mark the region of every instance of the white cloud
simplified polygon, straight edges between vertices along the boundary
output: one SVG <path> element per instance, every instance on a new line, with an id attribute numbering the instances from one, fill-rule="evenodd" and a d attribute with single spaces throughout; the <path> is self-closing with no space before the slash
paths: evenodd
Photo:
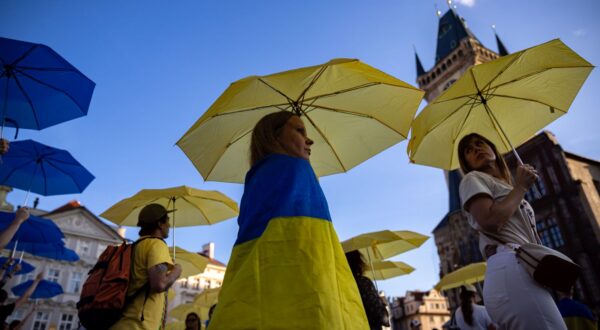
<path id="1" fill-rule="evenodd" d="M 475 5 L 475 1 L 477 0 L 455 0 L 454 2 L 458 4 L 465 5 L 463 6 L 469 7 L 473 7 Z"/>
<path id="2" fill-rule="evenodd" d="M 573 35 L 577 37 L 581 37 L 586 35 L 587 33 L 588 32 L 584 29 L 578 29 L 574 31 L 573 30 Z"/>

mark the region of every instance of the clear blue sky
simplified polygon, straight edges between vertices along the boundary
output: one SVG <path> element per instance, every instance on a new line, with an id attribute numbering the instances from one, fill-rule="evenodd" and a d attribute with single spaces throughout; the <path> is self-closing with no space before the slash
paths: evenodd
<path id="1" fill-rule="evenodd" d="M 0 36 L 47 44 L 97 83 L 88 116 L 41 131 L 21 131 L 20 139 L 30 138 L 69 151 L 97 177 L 81 195 L 41 197 L 40 208 L 50 210 L 76 198 L 96 214 L 143 188 L 160 188 L 180 185 L 219 190 L 239 201 L 242 191 L 241 185 L 204 182 L 188 160 L 174 144 L 231 82 L 248 75 L 272 73 L 288 69 L 321 63 L 337 57 L 358 58 L 407 82 L 415 85 L 414 43 L 426 69 L 432 67 L 435 54 L 437 24 L 434 3 L 444 12 L 447 8 L 445 1 L 403 0 L 355 1 L 233 1 L 229 0 L 177 1 L 55 1 L 5 0 L 0 3 Z M 429 234 L 448 210 L 448 198 L 442 171 L 408 164 L 405 141 L 346 173 L 321 179 L 339 237 L 344 239 L 360 233 L 384 229 L 409 230 Z M 463 0 L 458 3 L 458 11 L 484 45 L 496 50 L 491 27 L 493 23 L 511 53 L 558 37 L 593 64 L 600 64 L 600 3 L 596 0 L 546 1 L 498 0 Z M 570 112 L 548 127 L 557 137 L 564 149 L 594 159 L 600 159 L 600 92 L 600 77 L 597 69 L 591 75 L 573 104 Z M 428 290 L 438 281 L 439 259 L 432 238 L 421 248 L 396 257 L 418 269 L 410 275 L 379 283 L 388 295 L 404 295 L 406 290 Z M 199 250 L 202 242 L 215 241 L 217 259 L 227 262 L 237 231 L 236 221 L 232 220 L 214 226 L 179 229 L 177 233 L 178 245 L 191 250 Z M 8 196 L 12 204 L 23 203 L 24 193 L 16 191 Z M 128 228 L 128 237 L 135 238 L 138 230 Z"/>

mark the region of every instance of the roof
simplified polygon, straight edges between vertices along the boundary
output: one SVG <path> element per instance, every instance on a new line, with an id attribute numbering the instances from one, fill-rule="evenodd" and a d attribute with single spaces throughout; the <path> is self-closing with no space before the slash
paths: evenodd
<path id="1" fill-rule="evenodd" d="M 416 67 L 417 77 L 421 76 L 421 75 L 425 74 L 425 71 L 418 55 L 416 51 L 415 50 L 415 55 Z"/>
<path id="2" fill-rule="evenodd" d="M 509 54 L 509 53 L 505 46 L 499 37 L 496 32 L 494 32 L 497 45 L 498 49 L 498 53 L 500 56 L 504 56 Z"/>
<path id="3" fill-rule="evenodd" d="M 437 63 L 451 53 L 459 45 L 461 40 L 465 38 L 470 37 L 479 41 L 467 27 L 464 19 L 460 17 L 454 9 L 450 9 L 440 18 L 438 28 L 438 38 L 435 61 Z"/>
<path id="4" fill-rule="evenodd" d="M 120 235 L 113 226 L 108 225 L 97 216 L 89 210 L 78 201 L 72 200 L 65 204 L 41 216 L 47 216 L 67 212 L 73 210 L 81 209 L 83 211 L 87 213 L 98 222 L 107 229 L 113 234 L 122 239 Z"/>
<path id="5" fill-rule="evenodd" d="M 216 259 L 212 258 L 210 258 L 207 254 L 200 252 L 196 252 L 199 254 L 205 257 L 209 260 L 209 263 L 216 266 L 226 267 L 228 266 L 224 263 Z"/>
<path id="6" fill-rule="evenodd" d="M 564 151 L 564 153 L 567 159 L 568 158 L 573 159 L 578 161 L 594 165 L 595 166 L 600 166 L 600 161 L 591 159 L 586 157 L 575 154 L 570 152 Z"/>

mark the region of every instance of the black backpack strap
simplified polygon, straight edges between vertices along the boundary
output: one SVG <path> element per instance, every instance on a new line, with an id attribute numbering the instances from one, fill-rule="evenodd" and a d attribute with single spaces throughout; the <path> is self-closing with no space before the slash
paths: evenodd
<path id="1" fill-rule="evenodd" d="M 149 296 L 150 292 L 150 285 L 147 281 L 143 286 L 138 289 L 134 294 L 126 298 L 126 305 L 132 302 L 141 292 L 145 292 L 145 295 L 143 305 L 142 305 L 140 321 L 144 322 L 144 313 L 145 305 Z M 133 258 L 134 257 L 135 247 L 138 243 L 147 239 L 159 239 L 167 244 L 162 238 L 156 237 L 145 237 L 138 240 L 132 244 L 132 259 L 131 265 L 132 269 L 131 273 L 133 274 L 133 269 L 135 261 Z"/>

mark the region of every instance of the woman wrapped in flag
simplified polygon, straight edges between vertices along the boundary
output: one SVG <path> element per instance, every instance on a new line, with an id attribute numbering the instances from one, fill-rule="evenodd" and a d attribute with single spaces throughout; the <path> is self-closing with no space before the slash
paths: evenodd
<path id="1" fill-rule="evenodd" d="M 337 236 L 333 228 L 326 200 L 309 161 L 312 142 L 307 136 L 303 121 L 293 113 L 281 111 L 264 116 L 254 128 L 251 145 L 251 168 L 245 178 L 245 188 L 238 219 L 239 231 L 228 266 L 218 304 L 210 324 L 210 329 L 369 329 L 359 293 Z"/>

